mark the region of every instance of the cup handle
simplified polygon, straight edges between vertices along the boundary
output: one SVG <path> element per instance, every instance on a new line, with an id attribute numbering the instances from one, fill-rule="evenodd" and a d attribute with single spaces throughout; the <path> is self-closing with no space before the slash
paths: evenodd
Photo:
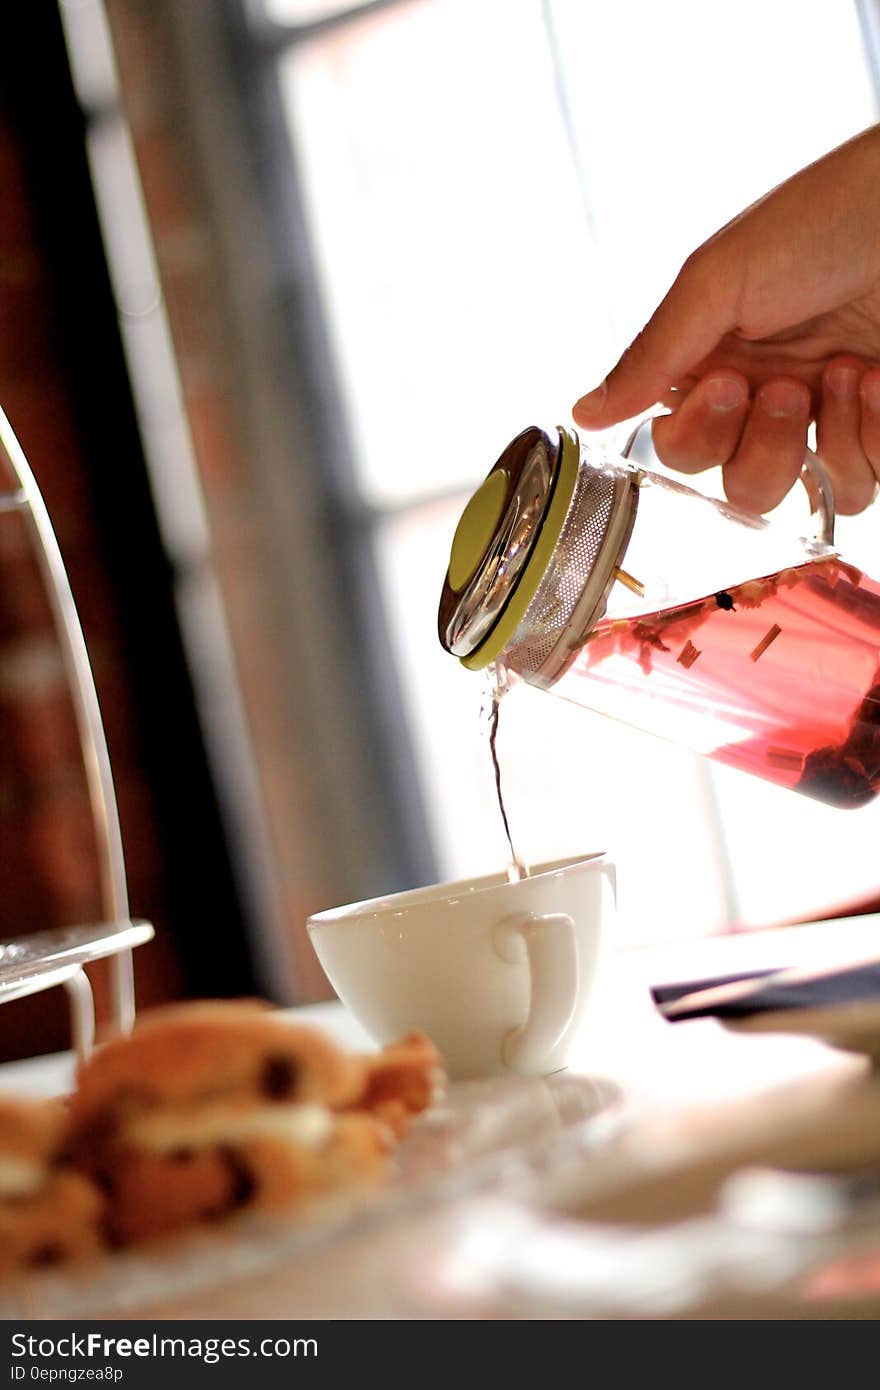
<path id="1" fill-rule="evenodd" d="M 578 989 L 578 963 L 574 922 L 568 914 L 516 914 L 500 922 L 494 930 L 495 951 L 507 962 L 518 964 L 527 959 L 530 981 L 530 997 L 527 1017 L 522 1025 L 508 1032 L 502 1045 L 504 1063 L 513 1071 L 523 1074 L 540 1074 L 545 1070 L 548 1058 L 569 1025 L 574 1013 Z"/>

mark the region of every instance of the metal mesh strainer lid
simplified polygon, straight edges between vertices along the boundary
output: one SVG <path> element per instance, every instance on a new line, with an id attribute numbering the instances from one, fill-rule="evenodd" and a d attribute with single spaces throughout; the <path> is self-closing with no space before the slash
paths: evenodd
<path id="1" fill-rule="evenodd" d="M 627 466 L 593 464 L 583 459 L 576 434 L 560 428 L 549 432 L 532 426 L 512 441 L 466 507 L 455 535 L 439 611 L 439 632 L 442 645 L 471 669 L 482 668 L 503 654 L 505 664 L 533 684 L 547 687 L 557 681 L 603 611 L 631 533 L 638 499 L 638 473 Z"/>

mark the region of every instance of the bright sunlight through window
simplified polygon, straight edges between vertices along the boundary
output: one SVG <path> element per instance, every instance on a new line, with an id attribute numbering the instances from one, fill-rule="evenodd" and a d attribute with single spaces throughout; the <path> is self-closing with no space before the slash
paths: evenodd
<path id="1" fill-rule="evenodd" d="M 877 110 L 857 7 L 848 0 L 748 0 L 720 9 L 701 0 L 618 0 L 614 5 L 563 0 L 412 0 L 367 11 L 291 44 L 277 60 L 291 137 L 305 188 L 323 298 L 357 455 L 359 498 L 374 532 L 394 646 L 390 655 L 402 684 L 442 873 L 451 878 L 503 866 L 506 851 L 480 719 L 481 678 L 463 671 L 437 644 L 436 611 L 452 533 L 463 502 L 513 435 L 531 422 L 568 422 L 573 399 L 599 380 L 651 311 L 690 250 L 740 209 L 809 161 L 875 121 Z M 733 773 L 530 689 L 518 689 L 504 705 L 499 750 L 514 839 L 527 861 L 607 847 L 619 861 L 622 931 L 628 941 L 691 934 L 811 915 L 879 887 L 880 803 L 848 816 Z M 838 529 L 844 555 L 880 575 L 877 510 Z M 272 19 L 294 23 L 325 16 L 334 6 L 266 0 Z M 669 547 L 687 545 L 687 536 L 669 534 Z"/>

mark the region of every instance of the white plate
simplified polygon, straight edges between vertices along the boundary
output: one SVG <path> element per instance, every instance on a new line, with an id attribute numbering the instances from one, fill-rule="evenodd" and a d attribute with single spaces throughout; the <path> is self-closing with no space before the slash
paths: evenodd
<path id="1" fill-rule="evenodd" d="M 122 1317 L 395 1317 L 405 1291 L 394 1292 L 394 1253 L 409 1241 L 412 1230 L 445 1220 L 450 1204 L 496 1190 L 509 1192 L 556 1155 L 595 1145 L 605 1133 L 616 1133 L 622 1121 L 618 1091 L 609 1082 L 562 1073 L 546 1078 L 512 1078 L 452 1085 L 447 1100 L 416 1123 L 399 1150 L 393 1184 L 378 1193 L 322 1203 L 285 1220 L 276 1212 L 262 1213 L 126 1252 L 108 1255 L 93 1265 L 31 1276 L 0 1293 L 0 1319 Z M 375 1261 L 384 1267 L 384 1277 L 377 1277 Z"/>

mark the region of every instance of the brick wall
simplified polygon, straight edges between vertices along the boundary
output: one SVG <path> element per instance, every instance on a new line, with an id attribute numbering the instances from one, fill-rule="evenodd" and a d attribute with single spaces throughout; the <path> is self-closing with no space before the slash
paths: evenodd
<path id="1" fill-rule="evenodd" d="M 279 613 L 278 577 L 270 561 L 274 542 L 265 515 L 265 493 L 261 499 L 239 396 L 234 335 L 224 309 L 227 297 L 222 256 L 218 254 L 213 214 L 203 181 L 181 84 L 177 80 L 174 27 L 165 4 L 147 0 L 107 0 L 106 9 L 112 33 L 124 109 L 130 131 L 159 270 L 190 435 L 209 522 L 212 552 L 225 606 L 281 900 L 283 936 L 292 955 L 299 999 L 326 998 L 331 992 L 303 931 L 306 915 L 339 900 L 342 892 L 326 869 L 328 850 L 316 827 L 314 773 L 286 693 L 281 651 L 289 636 Z"/>
<path id="2" fill-rule="evenodd" d="M 87 637 L 113 761 L 134 911 L 157 921 L 159 936 L 138 958 L 138 999 L 142 1004 L 176 996 L 181 988 L 175 949 L 164 924 L 162 877 L 149 784 L 138 749 L 131 695 L 121 649 L 120 622 L 94 522 L 88 461 L 84 456 L 70 389 L 61 364 L 49 268 L 36 226 L 21 140 L 7 113 L 0 113 L 0 401 L 29 458 L 53 519 Z M 0 516 L 0 935 L 4 938 L 52 926 L 100 920 L 102 914 L 90 810 L 74 718 L 50 612 L 23 517 L 13 513 Z M 65 1046 L 67 1038 L 65 1001 L 58 990 L 0 1008 L 0 1059 Z M 99 1019 L 107 1015 L 107 971 L 103 965 L 92 969 Z"/>

